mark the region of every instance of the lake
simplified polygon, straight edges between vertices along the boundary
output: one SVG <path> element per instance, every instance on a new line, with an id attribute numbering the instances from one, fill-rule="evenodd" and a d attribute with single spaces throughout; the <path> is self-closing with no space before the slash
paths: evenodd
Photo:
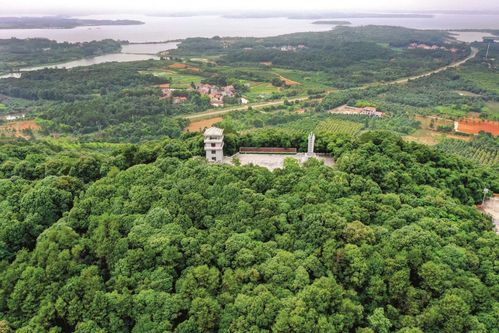
<path id="1" fill-rule="evenodd" d="M 107 39 L 126 40 L 133 42 L 149 42 L 168 41 L 193 37 L 234 36 L 244 36 L 262 37 L 297 32 L 330 30 L 333 26 L 311 24 L 316 20 L 277 18 L 227 18 L 215 16 L 175 17 L 164 17 L 125 15 L 93 15 L 80 18 L 101 19 L 133 19 L 146 22 L 142 25 L 128 26 L 113 26 L 79 27 L 71 29 L 22 29 L 0 30 L 0 38 L 24 38 L 43 37 L 59 41 L 78 42 Z M 374 24 L 379 25 L 390 25 L 421 29 L 499 29 L 499 15 L 443 14 L 438 14 L 431 18 L 343 18 L 351 22 L 353 26 Z"/>

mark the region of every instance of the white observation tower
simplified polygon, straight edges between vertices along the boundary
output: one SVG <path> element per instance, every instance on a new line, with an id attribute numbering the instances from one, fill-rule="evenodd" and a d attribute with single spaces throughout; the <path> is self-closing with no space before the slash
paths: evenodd
<path id="1" fill-rule="evenodd" d="M 215 127 L 211 127 L 206 129 L 204 133 L 204 147 L 206 154 L 206 159 L 211 162 L 223 162 L 223 148 L 224 144 L 223 140 L 224 138 L 223 133 L 223 129 Z"/>

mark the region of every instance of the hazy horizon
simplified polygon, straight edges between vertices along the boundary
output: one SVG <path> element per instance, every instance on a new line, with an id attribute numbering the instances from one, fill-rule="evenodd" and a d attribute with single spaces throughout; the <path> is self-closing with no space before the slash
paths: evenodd
<path id="1" fill-rule="evenodd" d="M 488 0 L 476 0 L 472 2 L 467 0 L 441 0 L 437 1 L 427 0 L 403 0 L 393 4 L 393 1 L 385 0 L 370 1 L 366 0 L 352 0 L 347 3 L 332 3 L 331 1 L 309 0 L 305 6 L 301 3 L 290 3 L 281 0 L 277 1 L 255 0 L 248 3 L 239 3 L 227 0 L 193 0 L 183 3 L 175 3 L 174 7 L 164 1 L 149 0 L 135 1 L 126 1 L 110 0 L 106 1 L 96 0 L 77 1 L 47 0 L 42 3 L 29 0 L 21 0 L 13 1 L 0 0 L 0 5 L 2 9 L 0 16 L 19 15 L 84 15 L 107 14 L 126 14 L 163 15 L 184 13 L 189 14 L 223 14 L 260 13 L 323 12 L 327 11 L 334 12 L 354 12 L 358 13 L 367 12 L 422 12 L 463 11 L 481 13 L 499 13 L 499 4 L 494 5 Z"/>

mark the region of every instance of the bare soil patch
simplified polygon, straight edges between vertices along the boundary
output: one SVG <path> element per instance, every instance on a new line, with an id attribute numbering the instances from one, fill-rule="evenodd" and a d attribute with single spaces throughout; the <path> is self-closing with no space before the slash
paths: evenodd
<path id="1" fill-rule="evenodd" d="M 300 85 L 300 83 L 296 81 L 291 80 L 279 74 L 278 73 L 279 78 L 285 83 L 285 85 L 289 86 L 293 86 Z"/>
<path id="2" fill-rule="evenodd" d="M 187 64 L 179 63 L 175 63 L 170 65 L 169 64 L 168 68 L 173 69 L 187 69 L 196 72 L 200 72 L 200 69 L 196 67 Z"/>
<path id="3" fill-rule="evenodd" d="M 36 131 L 40 129 L 40 126 L 33 120 L 25 120 L 21 121 L 8 122 L 0 126 L 0 135 L 12 136 L 17 137 L 28 138 L 29 136 L 23 131 L 29 129 L 33 131 Z"/>
<path id="4" fill-rule="evenodd" d="M 490 133 L 495 136 L 499 135 L 499 122 L 496 121 L 482 120 L 474 118 L 468 118 L 457 121 L 457 131 L 470 134 L 478 134 L 480 131 L 484 131 Z"/>
<path id="5" fill-rule="evenodd" d="M 194 121 L 193 121 L 187 126 L 186 131 L 189 132 L 199 132 L 205 129 L 210 127 L 216 123 L 217 123 L 223 120 L 223 117 L 215 117 L 213 118 L 205 119 Z"/>

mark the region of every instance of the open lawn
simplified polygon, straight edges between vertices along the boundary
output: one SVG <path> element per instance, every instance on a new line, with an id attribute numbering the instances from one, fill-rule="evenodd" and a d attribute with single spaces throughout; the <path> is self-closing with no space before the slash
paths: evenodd
<path id="1" fill-rule="evenodd" d="M 188 88 L 192 82 L 197 83 L 201 82 L 204 77 L 198 75 L 183 73 L 178 71 L 170 70 L 160 70 L 162 71 L 147 72 L 159 77 L 171 79 L 172 83 L 171 84 L 171 88 L 175 89 L 184 88 Z"/>
<path id="2" fill-rule="evenodd" d="M 440 118 L 435 116 L 425 116 L 417 115 L 416 114 L 415 119 L 420 122 L 421 126 L 421 129 L 432 129 L 436 130 L 439 126 L 452 126 L 455 124 L 452 120 Z"/>
<path id="3" fill-rule="evenodd" d="M 470 141 L 471 137 L 447 134 L 430 130 L 424 129 L 420 129 L 409 135 L 402 137 L 406 140 L 428 145 L 435 145 L 442 141 L 443 139 L 447 138 L 460 139 L 458 140 Z"/>
<path id="4" fill-rule="evenodd" d="M 322 72 L 309 72 L 305 71 L 288 69 L 278 68 L 272 68 L 272 72 L 291 81 L 295 82 L 300 84 L 302 89 L 306 90 L 313 89 L 329 89 L 331 86 L 327 83 L 329 82 L 328 78 L 326 74 Z"/>
<path id="5" fill-rule="evenodd" d="M 484 113 L 485 118 L 497 121 L 499 121 L 499 102 L 490 101 L 486 103 L 486 104 L 482 110 L 483 115 Z"/>
<path id="6" fill-rule="evenodd" d="M 453 106 L 436 106 L 434 109 L 436 114 L 449 117 L 453 119 L 454 119 L 467 116 L 469 112 L 469 110 L 460 109 L 460 108 Z"/>
<path id="7" fill-rule="evenodd" d="M 251 82 L 247 82 L 250 86 L 250 87 L 249 91 L 244 93 L 244 96 L 250 100 L 251 101 L 253 101 L 261 99 L 267 99 L 271 97 L 272 93 L 281 91 L 279 87 L 274 87 L 271 83 L 265 82 L 259 82 L 249 81 Z"/>

